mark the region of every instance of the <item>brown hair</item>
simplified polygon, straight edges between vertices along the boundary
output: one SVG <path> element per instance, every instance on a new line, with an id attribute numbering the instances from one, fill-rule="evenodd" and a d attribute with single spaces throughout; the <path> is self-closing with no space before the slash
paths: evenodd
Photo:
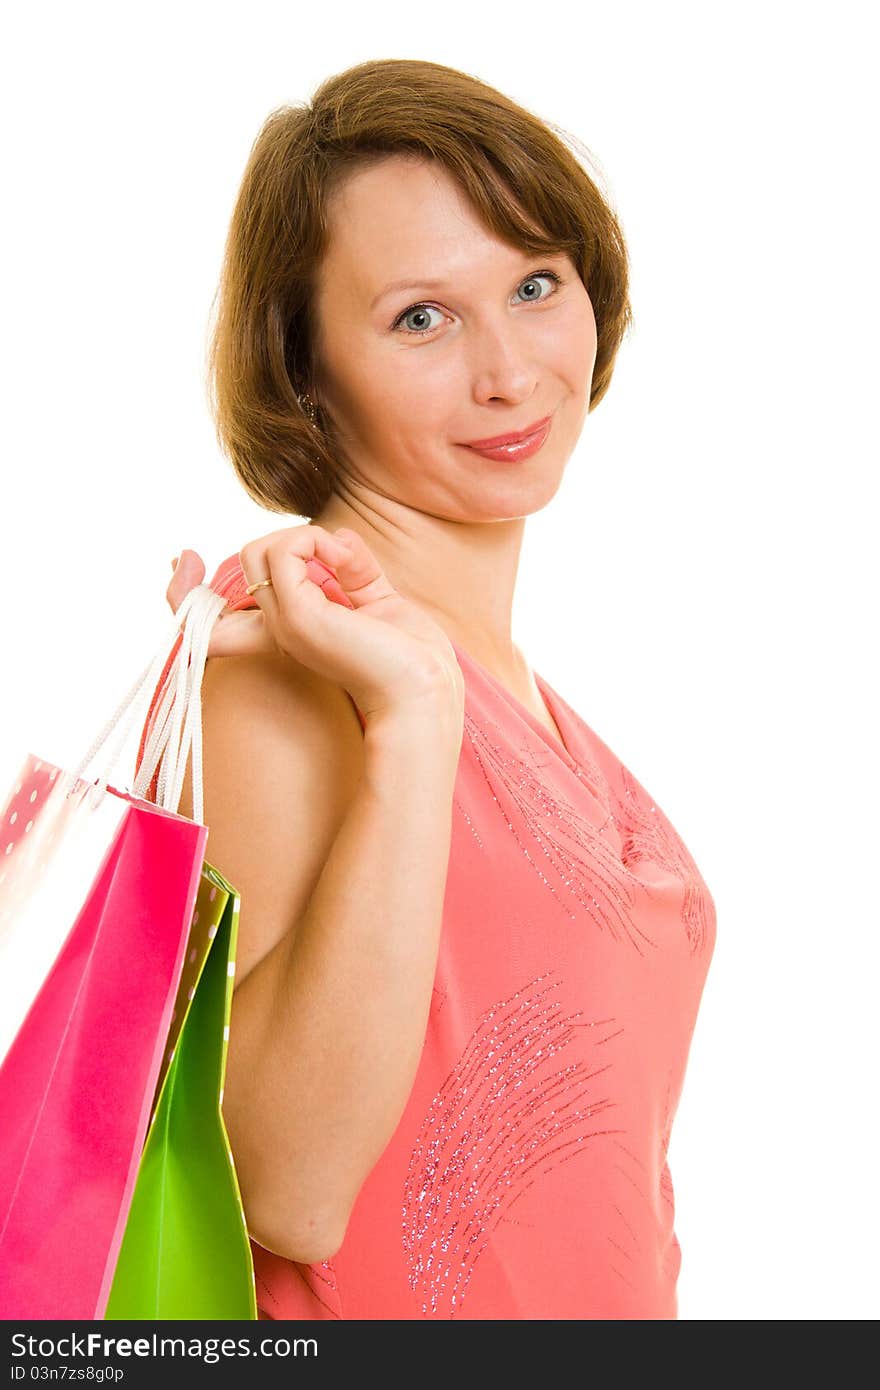
<path id="1" fill-rule="evenodd" d="M 532 114 L 481 80 L 446 66 L 422 60 L 389 59 L 363 62 L 323 81 L 308 104 L 281 107 L 268 115 L 251 149 L 228 230 L 208 354 L 208 384 L 218 441 L 250 496 L 262 507 L 311 519 L 324 507 L 343 464 L 328 421 L 310 422 L 297 399 L 313 381 L 313 335 L 309 320 L 312 281 L 327 242 L 329 195 L 348 171 L 397 152 L 439 161 L 459 183 L 479 216 L 495 234 L 526 251 L 567 251 L 589 293 L 597 326 L 597 348 L 589 409 L 594 409 L 609 387 L 617 351 L 632 318 L 628 292 L 628 256 L 620 224 L 608 200 L 565 143 L 581 146 L 566 132 Z"/>

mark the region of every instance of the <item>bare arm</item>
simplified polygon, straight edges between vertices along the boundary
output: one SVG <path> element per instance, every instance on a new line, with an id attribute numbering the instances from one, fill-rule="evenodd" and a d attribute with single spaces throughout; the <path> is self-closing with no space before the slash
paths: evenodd
<path id="1" fill-rule="evenodd" d="M 208 859 L 230 878 L 241 895 L 239 950 L 223 1108 L 241 1186 L 249 1232 L 265 1247 L 304 1264 L 331 1257 L 340 1246 L 356 1195 L 390 1139 L 405 1108 L 420 1058 L 437 958 L 451 834 L 451 806 L 461 738 L 463 696 L 440 678 L 410 712 L 369 721 L 364 737 L 345 693 L 303 669 L 244 658 L 205 679 L 203 722 Z"/>

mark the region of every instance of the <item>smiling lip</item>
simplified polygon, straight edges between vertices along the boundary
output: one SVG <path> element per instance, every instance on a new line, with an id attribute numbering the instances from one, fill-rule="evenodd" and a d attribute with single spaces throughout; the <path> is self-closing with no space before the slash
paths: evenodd
<path id="1" fill-rule="evenodd" d="M 473 444 L 462 446 L 484 458 L 501 463 L 512 463 L 530 458 L 542 449 L 551 429 L 552 419 L 548 416 L 539 426 L 512 438 L 513 442 L 490 446 Z"/>
<path id="2" fill-rule="evenodd" d="M 466 442 L 466 447 L 482 450 L 499 448 L 508 445 L 522 443 L 543 429 L 550 419 L 549 415 L 535 422 L 523 432 L 511 433 L 489 438 Z"/>

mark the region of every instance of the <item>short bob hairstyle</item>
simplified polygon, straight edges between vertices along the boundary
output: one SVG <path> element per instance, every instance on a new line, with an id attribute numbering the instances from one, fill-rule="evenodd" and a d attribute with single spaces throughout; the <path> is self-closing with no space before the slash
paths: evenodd
<path id="1" fill-rule="evenodd" d="M 589 407 L 591 411 L 608 390 L 618 348 L 632 320 L 627 249 L 615 211 L 565 143 L 574 139 L 471 75 L 429 61 L 389 59 L 363 62 L 321 82 L 309 104 L 285 105 L 269 114 L 251 148 L 231 218 L 220 277 L 212 307 L 216 312 L 208 343 L 207 386 L 218 441 L 249 495 L 265 509 L 312 519 L 327 503 L 344 462 L 327 419 L 309 420 L 299 400 L 315 380 L 310 305 L 313 277 L 328 242 L 328 197 L 347 172 L 397 152 L 437 161 L 456 179 L 484 224 L 503 240 L 528 252 L 568 252 L 590 296 L 597 327 L 597 349 Z"/>

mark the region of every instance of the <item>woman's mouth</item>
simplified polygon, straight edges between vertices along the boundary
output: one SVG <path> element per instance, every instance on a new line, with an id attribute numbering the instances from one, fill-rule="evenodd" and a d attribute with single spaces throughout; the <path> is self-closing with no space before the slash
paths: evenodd
<path id="1" fill-rule="evenodd" d="M 547 416 L 530 433 L 507 437 L 507 441 L 499 444 L 466 444 L 462 446 L 487 458 L 498 461 L 516 461 L 530 457 L 542 447 L 550 431 L 553 417 Z"/>

